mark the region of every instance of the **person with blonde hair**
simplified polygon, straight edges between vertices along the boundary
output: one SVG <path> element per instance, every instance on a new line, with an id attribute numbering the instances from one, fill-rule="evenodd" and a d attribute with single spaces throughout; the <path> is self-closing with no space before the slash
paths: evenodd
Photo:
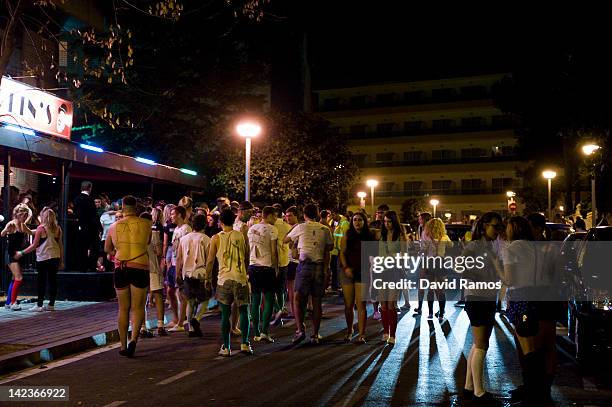
<path id="1" fill-rule="evenodd" d="M 185 222 L 189 224 L 191 224 L 192 217 L 193 213 L 193 199 L 187 196 L 184 196 L 179 200 L 178 205 L 184 207 L 186 210 Z"/>
<path id="2" fill-rule="evenodd" d="M 57 273 L 59 269 L 63 267 L 63 255 L 62 230 L 58 224 L 56 214 L 51 208 L 45 207 L 40 214 L 40 223 L 35 232 L 34 239 L 31 245 L 16 254 L 15 258 L 19 259 L 24 255 L 36 250 L 38 298 L 36 306 L 29 310 L 35 312 L 49 311 L 53 311 L 57 294 Z M 48 305 L 43 307 L 44 298 L 46 293 L 47 281 L 49 282 L 49 301 Z"/>
<path id="3" fill-rule="evenodd" d="M 26 221 L 31 215 L 31 211 L 27 205 L 23 204 L 17 204 L 13 210 L 13 219 L 9 221 L 0 234 L 3 237 L 8 236 L 9 269 L 11 270 L 13 279 L 8 289 L 7 296 L 6 307 L 14 311 L 21 310 L 21 308 L 17 301 L 18 292 L 23 280 L 22 267 L 22 256 L 21 251 L 27 247 L 27 236 L 34 234 L 26 225 Z"/>
<path id="4" fill-rule="evenodd" d="M 422 239 L 424 242 L 424 253 L 426 257 L 434 257 L 443 258 L 446 252 L 446 248 L 453 245 L 447 234 L 445 226 L 443 222 L 440 218 L 431 218 L 425 225 Z M 440 322 L 444 320 L 444 316 L 446 300 L 444 289 L 428 289 L 427 297 L 428 309 L 428 319 L 433 319 L 434 297 L 434 292 L 438 300 L 439 306 L 439 310 L 435 315 Z M 443 267 L 439 267 L 439 261 L 430 261 L 431 267 L 425 268 L 425 276 L 429 281 L 438 282 L 444 282 L 445 274 Z"/>

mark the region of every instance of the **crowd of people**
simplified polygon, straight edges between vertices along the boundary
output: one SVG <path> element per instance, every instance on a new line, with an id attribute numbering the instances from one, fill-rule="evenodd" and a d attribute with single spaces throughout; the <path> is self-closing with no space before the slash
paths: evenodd
<path id="1" fill-rule="evenodd" d="M 447 234 L 444 222 L 428 213 L 420 213 L 414 233 L 401 224 L 398 215 L 386 205 L 378 206 L 372 220 L 364 210 L 343 214 L 335 210 L 320 210 L 315 204 L 285 208 L 278 204 L 257 208 L 250 201 L 238 202 L 219 197 L 212 209 L 185 196 L 175 204 L 127 196 L 113 203 L 105 195 L 93 199 L 91 182 L 83 182 L 80 195 L 73 202 L 79 226 L 79 246 L 75 255 L 88 267 L 112 271 L 119 306 L 118 321 L 122 356 L 132 357 L 140 336 L 166 336 L 170 332 L 186 332 L 189 337 L 201 337 L 200 319 L 210 309 L 219 308 L 221 316 L 221 339 L 220 356 L 232 356 L 231 335 L 240 336 L 240 353 L 253 354 L 252 342 L 273 343 L 271 329 L 287 318 L 295 318 L 296 331 L 290 343 L 297 344 L 307 339 L 305 318 L 309 310 L 312 320 L 311 344 L 319 344 L 323 338 L 319 332 L 323 312 L 322 299 L 327 292 L 339 293 L 344 298 L 346 326 L 345 341 L 362 344 L 367 342 L 368 302 L 373 304 L 372 320 L 381 321 L 382 341 L 395 345 L 399 313 L 410 310 L 409 289 L 378 290 L 373 297 L 364 295 L 369 290 L 363 276 L 370 265 L 364 264 L 363 243 L 374 242 L 381 257 L 410 251 L 416 241 L 419 252 L 432 256 L 443 256 L 453 244 Z M 484 387 L 484 364 L 496 312 L 505 312 L 513 325 L 524 383 L 512 396 L 539 405 L 548 401 L 555 370 L 555 322 L 559 314 L 558 302 L 512 301 L 512 293 L 520 290 L 526 273 L 537 275 L 542 285 L 550 284 L 542 262 L 537 261 L 538 250 L 527 243 L 546 239 L 546 219 L 540 214 L 503 219 L 500 214 L 489 212 L 479 217 L 459 245 L 463 255 L 473 254 L 479 248 L 486 247 L 485 279 L 504 281 L 503 290 L 465 289 L 458 305 L 464 305 L 471 324 L 473 344 L 467 358 L 467 370 L 463 396 L 481 404 L 494 403 L 494 398 Z M 22 258 L 35 251 L 38 276 L 38 301 L 32 311 L 53 311 L 57 292 L 57 272 L 64 264 L 62 233 L 55 210 L 47 206 L 37 214 L 35 231 L 26 226 L 34 213 L 28 205 L 20 203 L 14 207 L 13 218 L 2 230 L 2 237 L 7 236 L 12 279 L 6 307 L 19 311 L 18 293 L 22 280 Z M 445 320 L 446 289 L 427 289 L 428 319 Z M 417 276 L 436 282 L 447 278 L 444 270 L 422 267 Z M 152 332 L 145 327 L 146 303 L 156 306 L 157 328 Z M 426 289 L 418 289 L 415 317 L 422 315 Z M 165 324 L 166 305 L 170 310 L 170 322 Z M 500 305 L 505 296 L 509 297 L 505 311 Z M 43 304 L 48 284 L 50 302 Z M 357 334 L 354 330 L 355 308 L 357 312 Z"/>

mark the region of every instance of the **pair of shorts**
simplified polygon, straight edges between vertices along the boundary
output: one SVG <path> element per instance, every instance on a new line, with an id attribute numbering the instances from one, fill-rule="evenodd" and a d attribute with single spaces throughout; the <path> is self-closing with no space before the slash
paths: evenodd
<path id="1" fill-rule="evenodd" d="M 247 284 L 241 284 L 233 280 L 226 280 L 223 285 L 218 285 L 216 289 L 216 298 L 219 303 L 226 305 L 231 305 L 235 302 L 237 306 L 250 305 L 250 299 L 249 288 Z"/>
<path id="2" fill-rule="evenodd" d="M 211 295 L 209 291 L 205 288 L 204 280 L 200 280 L 200 279 L 188 277 L 184 279 L 183 286 L 183 292 L 185 296 L 189 299 L 195 299 L 201 302 L 210 299 Z"/>
<path id="3" fill-rule="evenodd" d="M 491 327 L 495 325 L 496 301 L 493 301 L 478 297 L 468 296 L 464 308 L 470 320 L 471 326 L 479 327 L 480 326 L 489 326 Z"/>
<path id="4" fill-rule="evenodd" d="M 291 261 L 290 261 L 287 267 L 287 278 L 285 278 L 289 281 L 291 281 L 295 280 L 298 264 L 298 263 Z"/>
<path id="5" fill-rule="evenodd" d="M 296 275 L 294 288 L 295 292 L 304 297 L 311 295 L 314 297 L 323 297 L 325 290 L 325 275 L 323 271 L 323 263 L 305 262 L 301 261 L 298 266 Z"/>
<path id="6" fill-rule="evenodd" d="M 162 273 L 161 273 L 158 268 L 158 271 L 150 271 L 149 274 L 149 287 L 150 291 L 155 291 L 162 290 L 164 286 L 164 278 Z"/>
<path id="7" fill-rule="evenodd" d="M 176 267 L 174 266 L 170 266 L 167 271 L 166 276 L 165 282 L 168 287 L 171 288 L 176 288 L 178 287 L 176 281 Z"/>
<path id="8" fill-rule="evenodd" d="M 131 285 L 138 288 L 148 288 L 150 280 L 149 271 L 147 270 L 126 267 L 124 268 L 115 268 L 113 277 L 114 283 L 114 287 L 117 289 L 123 289 L 127 288 Z"/>
<path id="9" fill-rule="evenodd" d="M 271 292 L 275 291 L 276 287 L 276 273 L 272 267 L 266 267 L 262 266 L 250 265 L 248 269 L 248 275 L 252 293 L 257 294 Z"/>

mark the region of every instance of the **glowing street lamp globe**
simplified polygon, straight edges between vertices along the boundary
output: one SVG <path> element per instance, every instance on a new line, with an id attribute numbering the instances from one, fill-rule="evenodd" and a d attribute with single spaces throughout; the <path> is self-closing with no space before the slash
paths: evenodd
<path id="1" fill-rule="evenodd" d="M 378 186 L 378 181 L 374 179 L 370 179 L 366 181 L 366 185 L 371 188 L 374 188 Z"/>
<path id="2" fill-rule="evenodd" d="M 600 146 L 593 144 L 588 144 L 581 147 L 584 154 L 588 156 L 589 155 L 593 154 L 596 151 L 600 149 Z"/>
<path id="3" fill-rule="evenodd" d="M 557 175 L 555 171 L 550 170 L 546 170 L 542 172 L 542 176 L 546 179 L 554 179 L 556 176 Z"/>
<path id="4" fill-rule="evenodd" d="M 363 199 L 368 195 L 364 192 L 360 192 L 362 191 L 358 192 L 357 193 L 357 197 L 361 198 L 362 199 Z"/>
<path id="5" fill-rule="evenodd" d="M 261 133 L 262 129 L 260 125 L 254 122 L 241 122 L 236 126 L 236 130 L 239 135 L 246 138 L 250 138 L 257 137 Z"/>

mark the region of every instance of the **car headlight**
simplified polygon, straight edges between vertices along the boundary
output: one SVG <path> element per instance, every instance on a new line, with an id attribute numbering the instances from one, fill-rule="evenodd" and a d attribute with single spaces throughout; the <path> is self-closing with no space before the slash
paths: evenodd
<path id="1" fill-rule="evenodd" d="M 612 310 L 612 305 L 610 293 L 608 290 L 598 289 L 592 289 L 592 306 L 596 309 L 608 311 Z"/>

